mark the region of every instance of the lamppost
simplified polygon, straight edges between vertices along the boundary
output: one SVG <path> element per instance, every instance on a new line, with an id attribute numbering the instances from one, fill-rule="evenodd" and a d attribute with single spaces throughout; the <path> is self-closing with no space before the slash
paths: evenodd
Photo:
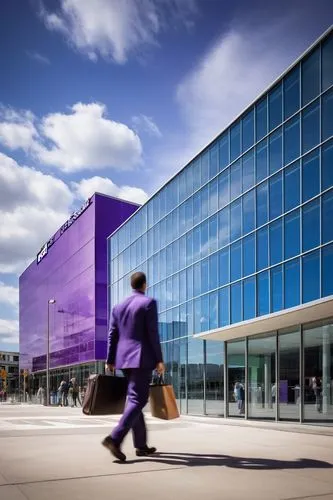
<path id="1" fill-rule="evenodd" d="M 56 299 L 49 299 L 48 301 L 47 322 L 47 349 L 46 370 L 46 405 L 49 406 L 50 404 L 50 381 L 49 377 L 50 365 L 50 305 L 52 305 L 56 303 Z"/>

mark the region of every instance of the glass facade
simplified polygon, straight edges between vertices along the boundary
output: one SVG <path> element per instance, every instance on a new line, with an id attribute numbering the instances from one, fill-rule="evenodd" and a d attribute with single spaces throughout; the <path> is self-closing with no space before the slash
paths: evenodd
<path id="1" fill-rule="evenodd" d="M 158 299 L 160 331 L 166 361 L 172 366 L 170 377 L 177 371 L 176 396 L 183 401 L 182 411 L 193 413 L 211 413 L 215 407 L 217 413 L 242 414 L 243 408 L 231 400 L 235 384 L 245 385 L 245 354 L 228 352 L 225 359 L 223 345 L 191 338 L 196 334 L 229 327 L 327 297 L 333 292 L 329 273 L 333 273 L 333 234 L 331 221 L 333 213 L 333 67 L 331 62 L 333 33 L 330 32 L 217 138 L 154 196 L 109 239 L 110 270 L 109 287 L 110 308 L 130 293 L 130 274 L 141 269 L 148 274 L 148 294 Z M 274 367 L 279 356 L 274 340 L 261 339 L 248 343 L 246 386 L 249 401 L 246 410 L 248 417 L 274 418 L 277 410 L 267 387 L 278 384 Z M 283 337 L 286 352 L 292 352 L 296 333 L 292 332 Z M 262 411 L 257 409 L 258 401 L 266 406 Z M 261 396 L 256 392 L 259 385 L 264 390 Z M 221 404 L 226 395 L 228 405 Z"/>

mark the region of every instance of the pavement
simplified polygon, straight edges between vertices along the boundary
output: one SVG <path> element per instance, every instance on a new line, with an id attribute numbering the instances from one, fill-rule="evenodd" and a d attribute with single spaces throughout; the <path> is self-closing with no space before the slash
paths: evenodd
<path id="1" fill-rule="evenodd" d="M 194 500 L 205 498 L 212 500 L 274 499 L 285 500 L 333 500 L 333 428 L 284 424 L 233 421 L 224 419 L 183 417 L 173 421 L 165 422 L 147 416 L 150 444 L 158 447 L 158 453 L 152 458 L 137 458 L 134 453 L 130 435 L 123 446 L 128 459 L 125 464 L 116 463 L 110 454 L 100 444 L 102 439 L 116 423 L 117 417 L 89 417 L 82 415 L 80 409 L 0 405 L 0 500 L 87 500 L 105 498 L 144 500 L 148 498 Z"/>

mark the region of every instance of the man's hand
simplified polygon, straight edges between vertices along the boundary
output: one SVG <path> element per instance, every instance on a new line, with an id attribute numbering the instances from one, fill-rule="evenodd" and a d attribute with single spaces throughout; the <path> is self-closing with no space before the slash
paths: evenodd
<path id="1" fill-rule="evenodd" d="M 163 362 L 159 362 L 161 363 L 158 363 L 156 367 L 156 371 L 159 375 L 163 375 L 165 372 L 165 366 Z"/>
<path id="2" fill-rule="evenodd" d="M 105 366 L 105 371 L 107 371 L 114 372 L 115 368 L 114 365 L 106 363 Z"/>

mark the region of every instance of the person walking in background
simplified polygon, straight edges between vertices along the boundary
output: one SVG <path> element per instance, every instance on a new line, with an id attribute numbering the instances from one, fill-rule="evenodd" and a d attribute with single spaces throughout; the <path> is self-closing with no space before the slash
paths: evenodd
<path id="1" fill-rule="evenodd" d="M 143 409 L 148 402 L 150 381 L 154 368 L 161 376 L 164 372 L 164 367 L 158 329 L 157 305 L 154 299 L 144 296 L 147 286 L 145 273 L 137 272 L 131 278 L 132 295 L 122 303 L 114 307 L 112 314 L 111 326 L 109 332 L 109 346 L 106 366 L 107 370 L 121 369 L 128 380 L 127 403 L 124 413 L 114 431 L 102 441 L 102 445 L 106 447 L 119 461 L 126 461 L 126 456 L 121 450 L 121 445 L 128 432 L 132 429 L 133 441 L 137 456 L 148 456 L 156 452 L 156 448 L 147 446 L 147 432 L 143 413 Z"/>
<path id="2" fill-rule="evenodd" d="M 237 402 L 237 406 L 239 413 L 240 414 L 244 413 L 244 407 L 245 393 L 243 385 L 239 382 L 237 381 L 234 386 L 234 395 L 235 399 Z"/>
<path id="3" fill-rule="evenodd" d="M 79 401 L 80 405 L 81 405 L 79 397 L 79 387 L 76 381 L 76 378 L 72 378 L 70 381 L 69 386 L 69 392 L 72 405 L 70 406 L 75 407 L 73 406 L 77 407 L 77 401 Z"/>

